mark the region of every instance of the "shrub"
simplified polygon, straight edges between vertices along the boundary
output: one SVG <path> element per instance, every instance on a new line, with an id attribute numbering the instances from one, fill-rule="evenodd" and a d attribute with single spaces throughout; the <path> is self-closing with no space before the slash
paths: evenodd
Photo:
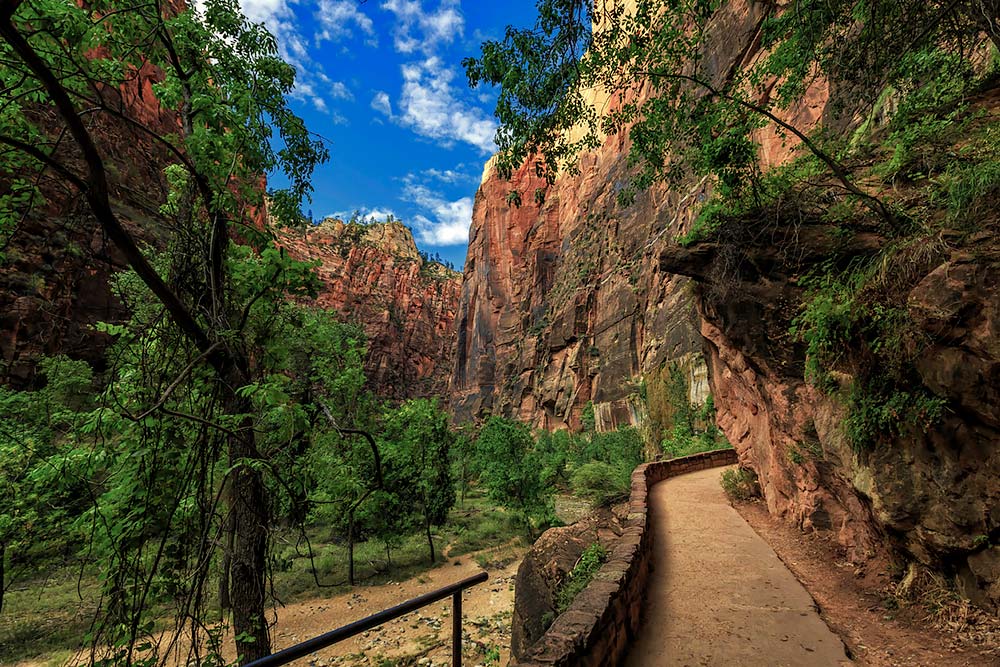
<path id="1" fill-rule="evenodd" d="M 557 613 L 561 614 L 567 610 L 577 595 L 585 589 L 607 558 L 607 553 L 604 547 L 599 543 L 594 543 L 585 549 L 577 563 L 560 584 L 556 596 Z"/>
<path id="2" fill-rule="evenodd" d="M 574 472 L 571 478 L 571 484 L 574 494 L 590 501 L 597 506 L 607 505 L 628 496 L 630 488 L 630 482 L 631 472 L 604 462 L 595 461 L 581 466 Z"/>
<path id="3" fill-rule="evenodd" d="M 760 495 L 757 477 L 754 472 L 746 468 L 739 467 L 725 470 L 722 474 L 720 482 L 723 489 L 728 498 L 734 502 L 744 502 Z"/>
<path id="4" fill-rule="evenodd" d="M 848 438 L 855 451 L 860 452 L 870 450 L 876 446 L 910 430 L 925 430 L 940 422 L 948 401 L 932 394 L 923 387 L 916 387 L 911 391 L 901 390 L 884 381 L 855 382 L 852 386 L 848 399 L 849 412 L 844 424 Z"/>

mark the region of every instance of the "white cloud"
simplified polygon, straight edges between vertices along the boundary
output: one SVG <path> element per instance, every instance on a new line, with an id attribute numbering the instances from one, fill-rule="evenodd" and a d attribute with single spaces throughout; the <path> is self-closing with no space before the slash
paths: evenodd
<path id="1" fill-rule="evenodd" d="M 330 92 L 333 99 L 352 101 L 354 99 L 354 95 L 346 85 L 343 82 L 335 81 L 330 83 Z"/>
<path id="2" fill-rule="evenodd" d="M 416 183 L 410 174 L 405 180 L 404 197 L 426 210 L 434 219 L 421 215 L 416 215 L 412 223 L 420 241 L 425 244 L 435 246 L 462 245 L 468 242 L 469 228 L 471 224 L 473 208 L 473 197 L 465 197 L 451 202 L 440 194 L 421 184 Z"/>
<path id="3" fill-rule="evenodd" d="M 422 61 L 403 65 L 402 70 L 404 82 L 399 107 L 398 121 L 424 137 L 441 140 L 447 144 L 456 141 L 466 142 L 478 148 L 485 155 L 495 151 L 494 137 L 496 129 L 495 122 L 483 110 L 466 104 L 458 98 L 451 84 L 456 72 L 444 65 L 440 58 L 433 56 Z"/>
<path id="4" fill-rule="evenodd" d="M 377 91 L 371 102 L 371 108 L 382 113 L 391 118 L 393 114 L 389 96 L 385 91 Z"/>
<path id="5" fill-rule="evenodd" d="M 314 15 L 319 24 L 319 29 L 316 33 L 315 37 L 317 44 L 323 41 L 337 41 L 352 37 L 356 28 L 370 37 L 375 36 L 374 26 L 371 18 L 359 10 L 357 0 L 319 0 L 318 7 Z"/>
<path id="6" fill-rule="evenodd" d="M 478 177 L 464 171 L 464 165 L 461 164 L 452 169 L 439 170 L 434 168 L 425 169 L 421 174 L 427 178 L 450 184 L 454 184 L 465 181 L 477 181 Z"/>
<path id="7" fill-rule="evenodd" d="M 425 10 L 421 0 L 385 0 L 381 5 L 381 9 L 393 13 L 397 21 L 394 31 L 394 45 L 397 51 L 408 54 L 420 51 L 429 56 L 439 44 L 446 44 L 463 35 L 464 19 L 459 8 L 459 0 L 442 0 L 436 10 Z"/>
<path id="8" fill-rule="evenodd" d="M 350 210 L 338 211 L 326 215 L 321 219 L 334 218 L 346 221 L 350 220 L 355 213 L 365 219 L 369 219 L 373 218 L 377 221 L 381 222 L 387 219 L 391 216 L 398 221 L 398 217 L 391 208 L 385 207 L 374 207 L 359 206 Z"/>

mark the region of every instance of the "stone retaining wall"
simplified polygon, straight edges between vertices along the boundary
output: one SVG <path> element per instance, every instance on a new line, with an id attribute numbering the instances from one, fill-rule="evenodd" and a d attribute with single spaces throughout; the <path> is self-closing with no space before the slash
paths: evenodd
<path id="1" fill-rule="evenodd" d="M 510 663 L 515 667 L 570 666 L 602 666 L 618 664 L 640 628 L 642 606 L 646 585 L 652 564 L 652 533 L 647 530 L 648 519 L 647 498 L 649 489 L 661 480 L 689 472 L 738 463 L 735 449 L 724 449 L 670 460 L 642 464 L 632 472 L 629 514 L 624 532 L 608 558 L 586 589 L 577 596 L 567 611 L 558 616 L 543 636 L 533 645 L 522 660 Z"/>

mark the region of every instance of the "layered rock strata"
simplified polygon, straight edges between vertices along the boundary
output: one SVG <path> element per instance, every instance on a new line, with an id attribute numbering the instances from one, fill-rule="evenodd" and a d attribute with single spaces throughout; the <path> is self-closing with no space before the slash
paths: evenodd
<path id="1" fill-rule="evenodd" d="M 319 262 L 317 271 L 324 287 L 314 304 L 336 311 L 347 321 L 357 322 L 368 336 L 368 354 L 365 367 L 369 381 L 379 394 L 394 398 L 446 396 L 455 342 L 455 318 L 459 297 L 461 276 L 438 263 L 427 261 L 420 256 L 409 229 L 400 223 L 348 224 L 338 220 L 329 220 L 307 231 L 283 230 L 279 235 L 279 242 L 295 258 Z"/>

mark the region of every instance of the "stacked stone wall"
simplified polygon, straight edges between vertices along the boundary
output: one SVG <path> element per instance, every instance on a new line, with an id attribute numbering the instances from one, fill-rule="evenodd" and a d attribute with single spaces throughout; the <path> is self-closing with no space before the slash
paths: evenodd
<path id="1" fill-rule="evenodd" d="M 568 666 L 602 666 L 618 664 L 639 632 L 645 591 L 652 565 L 653 539 L 649 524 L 648 497 L 651 487 L 664 479 L 695 471 L 738 463 L 735 450 L 725 449 L 664 461 L 658 461 L 640 465 L 632 472 L 629 511 L 625 529 L 610 555 L 589 585 L 575 599 L 566 612 L 558 616 L 543 636 L 531 646 L 522 660 L 510 663 L 517 667 Z"/>

